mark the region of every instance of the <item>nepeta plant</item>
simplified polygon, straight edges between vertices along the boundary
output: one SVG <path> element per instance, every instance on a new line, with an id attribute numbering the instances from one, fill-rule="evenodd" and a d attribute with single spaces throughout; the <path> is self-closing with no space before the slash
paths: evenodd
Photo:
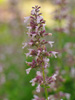
<path id="1" fill-rule="evenodd" d="M 30 70 L 35 69 L 37 69 L 35 78 L 33 78 L 30 82 L 32 85 L 33 87 L 36 83 L 37 84 L 36 91 L 36 92 L 40 92 L 42 90 L 40 89 L 44 87 L 46 99 L 41 97 L 39 97 L 35 95 L 34 94 L 34 99 L 31 100 L 49 100 L 48 91 L 47 93 L 47 88 L 51 86 L 49 85 L 56 80 L 56 77 L 58 73 L 56 71 L 52 76 L 48 77 L 47 75 L 47 71 L 46 70 L 49 66 L 49 57 L 51 57 L 51 55 L 54 55 L 56 59 L 57 56 L 55 55 L 59 52 L 51 51 L 48 52 L 46 46 L 44 46 L 48 43 L 52 48 L 54 41 L 47 41 L 44 39 L 42 39 L 46 36 L 52 36 L 52 33 L 46 33 L 45 28 L 45 21 L 41 15 L 43 13 L 38 12 L 40 11 L 39 8 L 41 7 L 37 6 L 34 6 L 36 7 L 32 7 L 31 14 L 31 16 L 27 17 L 26 16 L 24 22 L 27 23 L 28 23 L 27 29 L 28 27 L 28 31 L 27 33 L 30 38 L 30 41 L 27 43 L 23 43 L 23 47 L 24 49 L 27 45 L 28 46 L 31 48 L 27 50 L 29 50 L 29 53 L 26 53 L 26 57 L 31 57 L 35 58 L 31 61 L 33 62 L 27 62 L 27 61 L 25 62 L 29 65 L 27 66 L 31 66 L 27 69 L 26 68 L 26 73 L 29 74 Z"/>

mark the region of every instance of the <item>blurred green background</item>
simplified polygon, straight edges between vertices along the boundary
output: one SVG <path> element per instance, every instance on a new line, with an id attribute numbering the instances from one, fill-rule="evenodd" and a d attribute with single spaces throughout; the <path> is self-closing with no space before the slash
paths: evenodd
<path id="1" fill-rule="evenodd" d="M 61 75 L 64 80 L 64 82 L 61 82 L 61 84 L 55 92 L 57 92 L 61 91 L 65 93 L 69 93 L 70 95 L 70 99 L 63 98 L 65 99 L 62 100 L 75 100 L 75 19 L 70 23 L 74 26 L 69 33 L 63 32 L 59 32 L 54 30 L 57 26 L 60 27 L 60 26 L 57 21 L 53 19 L 54 13 L 53 13 L 57 8 L 57 7 L 52 0 L 0 0 L 0 100 L 31 100 L 33 97 L 33 91 L 35 87 L 34 86 L 33 88 L 29 82 L 35 75 L 34 71 L 31 71 L 29 75 L 26 75 L 25 68 L 26 70 L 27 66 L 25 63 L 25 60 L 31 60 L 30 58 L 26 58 L 24 54 L 26 51 L 27 53 L 27 49 L 22 50 L 22 42 L 24 42 L 28 40 L 26 33 L 26 27 L 24 23 L 24 17 L 29 16 L 32 8 L 32 6 L 38 5 L 41 6 L 41 12 L 43 13 L 42 15 L 46 21 L 46 31 L 48 32 L 52 32 L 53 34 L 54 35 L 50 38 L 48 38 L 48 40 L 50 39 L 54 41 L 55 41 L 54 47 L 51 50 L 55 50 L 59 51 L 59 53 L 58 58 L 55 59 L 54 57 L 50 58 L 50 65 L 49 72 L 51 76 L 53 72 L 54 72 L 56 68 L 60 69 L 60 71 Z M 69 0 L 69 4 L 67 5 L 68 9 L 70 9 L 69 15 L 72 15 L 73 18 L 71 19 L 75 18 L 75 1 L 73 0 Z M 63 26 L 68 22 L 64 21 L 63 21 Z M 47 47 L 49 51 L 50 49 L 49 47 L 48 47 Z M 70 20 L 69 18 L 68 23 Z M 57 0 L 53 0 L 55 1 Z"/>

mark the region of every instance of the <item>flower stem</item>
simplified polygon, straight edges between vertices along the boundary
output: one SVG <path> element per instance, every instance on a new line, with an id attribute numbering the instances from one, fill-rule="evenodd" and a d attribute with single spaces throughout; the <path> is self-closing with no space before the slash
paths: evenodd
<path id="1" fill-rule="evenodd" d="M 48 94 L 47 89 L 44 83 L 45 94 L 46 98 L 46 100 L 48 100 Z M 43 79 L 45 84 L 45 78 L 44 67 L 42 69 L 43 75 Z"/>

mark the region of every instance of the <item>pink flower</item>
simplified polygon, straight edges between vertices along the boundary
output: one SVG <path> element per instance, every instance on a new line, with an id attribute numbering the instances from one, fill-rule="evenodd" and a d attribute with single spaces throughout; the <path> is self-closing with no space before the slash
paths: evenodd
<path id="1" fill-rule="evenodd" d="M 27 43 L 22 43 L 23 47 L 21 48 L 24 49 L 27 45 Z"/>
<path id="2" fill-rule="evenodd" d="M 38 32 L 38 26 L 36 26 L 35 32 Z"/>
<path id="3" fill-rule="evenodd" d="M 36 35 L 37 34 L 32 34 L 32 40 Z"/>
<path id="4" fill-rule="evenodd" d="M 33 56 L 29 54 L 31 53 L 25 53 L 27 58 L 28 56 L 31 57 Z"/>
<path id="5" fill-rule="evenodd" d="M 53 80 L 56 80 L 57 73 L 56 75 L 55 73 L 52 77 Z"/>
<path id="6" fill-rule="evenodd" d="M 29 44 L 30 46 L 34 43 L 30 41 L 28 44 Z"/>
<path id="7" fill-rule="evenodd" d="M 28 49 L 31 54 L 32 50 L 35 50 L 33 49 Z"/>
<path id="8" fill-rule="evenodd" d="M 34 8 L 31 12 L 32 16 L 33 15 L 36 13 Z"/>
<path id="9" fill-rule="evenodd" d="M 48 67 L 48 63 L 45 63 L 44 68 L 47 68 Z"/>
<path id="10" fill-rule="evenodd" d="M 49 62 L 49 58 L 44 58 L 44 61 L 48 63 Z"/>
<path id="11" fill-rule="evenodd" d="M 36 92 L 40 92 L 40 83 L 36 88 Z"/>
<path id="12" fill-rule="evenodd" d="M 44 68 L 47 68 L 49 64 L 48 65 L 49 59 L 48 58 L 44 58 L 44 64 L 45 62 Z"/>
<path id="13" fill-rule="evenodd" d="M 28 68 L 27 70 L 26 68 L 26 73 L 29 74 L 29 73 L 31 69 L 32 68 Z"/>
<path id="14" fill-rule="evenodd" d="M 41 52 L 42 51 L 38 50 L 37 56 L 39 56 Z"/>
<path id="15" fill-rule="evenodd" d="M 36 95 L 34 95 L 34 99 L 31 100 L 38 100 L 40 98 Z"/>
<path id="16" fill-rule="evenodd" d="M 70 96 L 72 96 L 68 93 L 65 93 L 65 95 L 67 99 L 68 100 L 70 100 Z"/>
<path id="17" fill-rule="evenodd" d="M 48 100 L 50 100 L 50 97 L 48 97 Z"/>
<path id="18" fill-rule="evenodd" d="M 52 53 L 55 57 L 56 58 L 57 58 L 56 54 L 58 54 L 58 52 L 52 51 Z"/>
<path id="19" fill-rule="evenodd" d="M 39 71 L 36 72 L 37 76 L 42 76 L 41 72 Z"/>
<path id="20" fill-rule="evenodd" d="M 31 57 L 32 56 L 31 53 L 33 49 L 28 49 L 29 51 L 29 53 L 25 53 L 26 55 L 27 58 L 28 56 Z"/>
<path id="21" fill-rule="evenodd" d="M 30 53 L 25 53 L 26 57 L 30 56 Z"/>
<path id="22" fill-rule="evenodd" d="M 40 20 L 44 18 L 41 16 L 37 16 L 37 23 L 40 23 Z"/>
<path id="23" fill-rule="evenodd" d="M 53 46 L 54 41 L 48 41 L 48 43 L 49 43 L 52 48 Z"/>
<path id="24" fill-rule="evenodd" d="M 36 81 L 36 78 L 34 78 L 29 82 L 33 84 L 31 85 L 34 86 Z"/>

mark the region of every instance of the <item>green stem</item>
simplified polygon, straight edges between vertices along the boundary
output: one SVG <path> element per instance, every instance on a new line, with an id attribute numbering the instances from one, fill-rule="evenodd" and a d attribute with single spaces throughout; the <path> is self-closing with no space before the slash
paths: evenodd
<path id="1" fill-rule="evenodd" d="M 48 100 L 48 94 L 47 89 L 44 83 L 45 95 L 47 100 Z M 43 75 L 43 79 L 45 84 L 45 78 L 44 67 L 42 69 Z"/>

